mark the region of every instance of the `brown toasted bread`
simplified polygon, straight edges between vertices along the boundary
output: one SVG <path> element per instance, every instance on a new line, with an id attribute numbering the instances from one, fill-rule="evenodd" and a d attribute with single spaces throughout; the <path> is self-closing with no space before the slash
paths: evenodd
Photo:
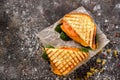
<path id="1" fill-rule="evenodd" d="M 75 67 L 79 67 L 82 62 L 87 59 L 88 59 L 88 53 L 82 52 L 78 50 L 80 49 L 74 48 L 56 48 L 58 49 L 50 48 L 45 48 L 45 50 L 50 60 L 52 69 L 53 72 L 58 75 L 66 75 L 73 71 L 75 69 L 77 68 Z"/>
<path id="2" fill-rule="evenodd" d="M 75 41 L 81 44 L 86 47 L 88 47 L 86 46 L 93 48 L 91 49 L 96 49 L 95 41 L 96 31 L 96 26 L 93 20 L 89 15 L 82 13 L 68 13 L 70 14 L 66 14 L 63 18 L 62 21 L 63 25 L 61 27 L 64 32 L 71 38 Z"/>

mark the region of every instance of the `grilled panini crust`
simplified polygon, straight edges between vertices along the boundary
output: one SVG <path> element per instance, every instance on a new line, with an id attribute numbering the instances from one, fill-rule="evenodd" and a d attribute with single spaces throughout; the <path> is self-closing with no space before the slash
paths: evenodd
<path id="1" fill-rule="evenodd" d="M 89 15 L 82 13 L 68 13 L 70 14 L 66 14 L 63 18 L 62 20 L 63 24 L 66 23 L 68 24 L 66 25 L 69 25 L 79 36 L 83 41 L 84 39 L 84 43 L 87 43 L 89 46 L 90 47 L 93 49 L 97 48 L 95 46 L 95 40 L 96 30 L 96 26 L 93 20 Z M 82 45 L 85 46 L 87 45 Z"/>
<path id="2" fill-rule="evenodd" d="M 82 52 L 77 50 L 73 50 L 61 49 L 57 49 L 45 48 L 46 52 L 47 53 L 49 58 L 52 65 L 52 69 L 55 74 L 60 75 L 65 75 L 69 73 L 75 69 L 77 67 L 78 67 L 79 64 L 88 58 L 88 53 Z"/>

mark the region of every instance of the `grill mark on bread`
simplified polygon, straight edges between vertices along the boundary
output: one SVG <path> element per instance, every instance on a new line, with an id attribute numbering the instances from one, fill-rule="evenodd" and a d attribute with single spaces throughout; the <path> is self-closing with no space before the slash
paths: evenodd
<path id="1" fill-rule="evenodd" d="M 63 50 L 59 51 L 60 50 L 56 50 L 56 56 L 54 54 L 55 58 L 53 58 L 54 61 L 57 56 L 58 57 L 62 52 L 63 54 Z M 57 53 L 58 52 L 60 53 Z M 51 56 L 51 58 L 52 58 L 52 57 Z"/>
<path id="2" fill-rule="evenodd" d="M 83 53 L 86 59 L 88 57 L 88 53 L 83 52 Z"/>
<path id="3" fill-rule="evenodd" d="M 60 60 L 57 60 L 61 63 L 63 59 L 60 59 L 63 57 L 60 57 L 65 55 L 62 53 L 60 54 L 62 55 L 60 55 L 56 58 Z M 57 66 L 59 66 L 59 63 L 56 63 Z"/>
<path id="4" fill-rule="evenodd" d="M 51 52 L 52 52 L 51 50 L 49 53 L 48 51 L 48 56 L 51 57 L 52 56 Z"/>
<path id="5" fill-rule="evenodd" d="M 96 30 L 96 25 L 93 26 L 95 27 L 94 30 L 95 34 L 92 35 L 94 36 L 93 39 L 94 45 L 92 46 L 96 48 L 95 42 Z"/>
<path id="6" fill-rule="evenodd" d="M 76 60 L 74 58 L 71 59 L 74 60 L 74 62 L 72 61 L 72 63 L 69 58 L 68 67 L 66 68 L 65 70 L 62 71 L 65 72 L 67 68 L 69 67 L 70 68 L 72 69 L 75 66 L 76 66 L 75 63 L 77 64 L 77 62 L 75 62 Z M 64 60 L 66 63 L 67 61 L 66 61 L 67 59 Z M 65 66 L 66 64 L 62 65 Z M 73 57 L 73 56 L 70 56 Z M 75 56 L 74 57 L 75 57 Z"/>
<path id="7" fill-rule="evenodd" d="M 58 70 L 62 70 L 61 69 L 63 70 L 62 72 L 68 71 L 68 69 L 69 67 L 71 71 L 72 69 L 76 66 L 72 64 L 74 63 L 70 62 L 68 63 L 68 67 L 65 67 L 64 71 L 63 68 L 62 68 Z M 63 66 L 65 66 L 64 64 Z"/>
<path id="8" fill-rule="evenodd" d="M 62 67 L 59 69 L 57 69 L 61 72 L 67 71 L 65 70 L 69 67 L 70 67 L 69 63 L 67 67 L 65 67 L 64 71 Z M 66 59 L 63 60 L 65 61 L 61 62 L 65 64 L 61 64 L 62 66 L 66 66 L 65 62 L 66 63 L 67 63 Z M 57 66 L 58 68 L 59 66 L 60 65 Z M 63 58 L 62 56 L 61 58 Z M 69 61 L 70 61 L 70 60 L 69 59 Z M 72 63 L 71 62 L 71 64 L 72 64 Z"/>
<path id="9" fill-rule="evenodd" d="M 50 49 L 46 48 L 45 47 L 45 52 L 46 50 L 47 54 L 49 54 L 48 50 Z"/>
<path id="10" fill-rule="evenodd" d="M 50 57 L 54 55 L 54 54 L 52 50 L 49 52 L 52 52 L 47 55 Z M 57 52 L 57 50 L 54 51 Z"/>
<path id="11" fill-rule="evenodd" d="M 68 67 L 65 67 L 64 71 L 61 67 L 61 69 L 63 70 L 62 72 L 68 71 L 66 70 L 69 68 L 71 68 L 72 71 L 73 68 L 75 66 L 68 64 Z M 65 66 L 64 64 L 63 66 Z M 72 67 L 70 66 L 74 66 Z M 71 64 L 72 64 L 72 63 L 71 62 Z"/>
<path id="12" fill-rule="evenodd" d="M 66 55 L 67 54 L 63 54 L 65 55 L 61 56 L 62 61 L 65 62 L 66 62 L 64 58 L 62 57 Z M 58 64 L 57 67 L 59 66 Z M 64 65 L 63 64 L 63 66 L 64 66 Z"/>
<path id="13" fill-rule="evenodd" d="M 77 63 L 75 59 L 74 60 L 75 55 L 72 55 L 70 52 L 70 54 L 72 58 L 72 62 L 74 65 L 75 67 Z"/>
<path id="14" fill-rule="evenodd" d="M 82 61 L 84 59 L 83 52 L 82 52 L 78 54 L 82 55 L 81 56 Z"/>
<path id="15" fill-rule="evenodd" d="M 85 52 L 81 53 L 83 54 L 85 60 L 86 56 L 84 53 Z"/>
<path id="16" fill-rule="evenodd" d="M 76 57 L 80 63 L 79 54 L 78 56 L 77 52 L 75 52 L 73 53 L 77 56 Z"/>

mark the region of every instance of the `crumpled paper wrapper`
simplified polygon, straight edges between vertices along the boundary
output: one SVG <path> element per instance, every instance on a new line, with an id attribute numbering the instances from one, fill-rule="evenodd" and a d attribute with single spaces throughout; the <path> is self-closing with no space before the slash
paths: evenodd
<path id="1" fill-rule="evenodd" d="M 82 46 L 80 44 L 73 41 L 74 40 L 68 41 L 64 41 L 61 39 L 60 38 L 60 34 L 54 30 L 55 28 L 59 23 L 61 19 L 59 20 L 54 24 L 49 27 L 46 28 L 39 32 L 37 35 L 40 39 L 41 43 L 42 41 L 43 46 L 48 45 L 48 44 L 53 46 L 56 47 L 63 46 L 74 47 L 79 48 Z M 109 39 L 107 39 L 107 38 L 103 32 L 102 32 L 98 26 L 97 25 L 97 29 L 98 41 L 98 48 L 95 50 L 90 50 L 89 52 L 90 58 L 89 59 L 95 55 L 104 47 L 109 43 Z M 80 12 L 85 13 L 91 16 L 92 17 L 90 14 L 90 12 L 88 12 L 85 8 L 81 6 L 82 7 L 80 7 L 73 11 L 71 12 Z"/>

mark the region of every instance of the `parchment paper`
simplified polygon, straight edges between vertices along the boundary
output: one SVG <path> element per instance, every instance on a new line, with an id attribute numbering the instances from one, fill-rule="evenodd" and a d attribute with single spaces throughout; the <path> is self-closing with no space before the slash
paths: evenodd
<path id="1" fill-rule="evenodd" d="M 79 48 L 82 46 L 80 44 L 73 41 L 74 40 L 68 41 L 64 41 L 61 39 L 60 38 L 60 34 L 54 30 L 55 28 L 59 23 L 61 19 L 59 20 L 54 24 L 49 27 L 46 28 L 39 32 L 37 35 L 40 39 L 40 40 L 44 46 L 48 44 L 53 45 L 55 47 L 63 46 L 74 47 Z M 89 52 L 90 58 L 89 59 L 95 55 L 104 47 L 105 47 L 105 45 L 109 43 L 109 39 L 107 39 L 104 33 L 100 30 L 98 26 L 97 27 L 98 41 L 98 48 L 95 50 L 90 50 Z M 82 6 L 73 11 L 71 12 L 80 12 L 85 13 L 91 16 L 92 17 L 88 11 L 83 7 Z"/>

